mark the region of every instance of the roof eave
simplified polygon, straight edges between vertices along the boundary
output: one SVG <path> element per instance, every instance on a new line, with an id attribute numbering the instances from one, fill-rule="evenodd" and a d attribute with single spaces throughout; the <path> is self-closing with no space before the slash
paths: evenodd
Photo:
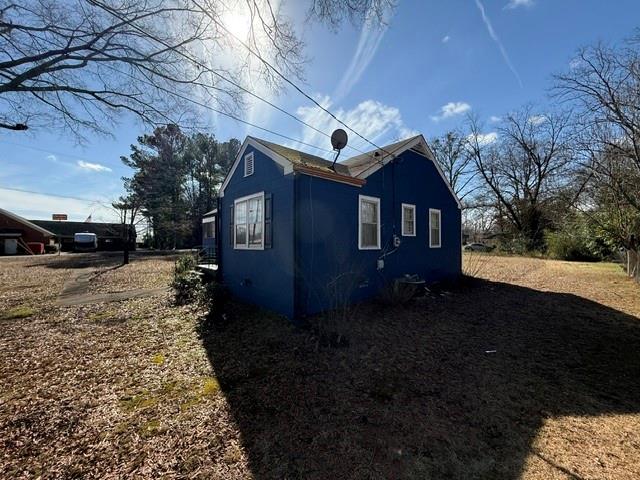
<path id="1" fill-rule="evenodd" d="M 366 180 L 354 177 L 344 175 L 303 165 L 294 165 L 294 171 L 307 175 L 350 185 L 360 187 L 366 184 Z"/>
<path id="2" fill-rule="evenodd" d="M 45 236 L 53 237 L 55 234 L 35 224 L 24 218 L 9 211 L 0 208 L 0 213 L 4 214 L 9 217 L 16 221 L 25 225 L 41 233 Z"/>

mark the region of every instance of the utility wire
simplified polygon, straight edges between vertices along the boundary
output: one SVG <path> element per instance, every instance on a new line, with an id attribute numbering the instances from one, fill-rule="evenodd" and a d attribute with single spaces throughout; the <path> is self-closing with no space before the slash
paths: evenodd
<path id="1" fill-rule="evenodd" d="M 90 199 L 65 195 L 35 191 L 25 189 L 21 189 L 12 187 L 8 187 L 0 186 L 0 190 L 5 190 L 33 194 L 48 196 L 56 197 L 60 198 L 76 200 L 86 202 L 97 203 L 111 208 L 111 204 L 104 201 L 94 199 Z"/>
<path id="2" fill-rule="evenodd" d="M 365 137 L 341 120 L 329 110 L 322 105 L 310 95 L 305 92 L 298 85 L 288 78 L 267 60 L 262 57 L 262 55 L 233 33 L 223 24 L 219 21 L 197 2 L 193 0 L 193 3 L 218 26 L 234 38 L 246 49 L 283 80 L 335 120 L 357 136 L 369 144 L 391 156 L 393 155 L 372 141 Z"/>
<path id="3" fill-rule="evenodd" d="M 59 152 L 54 150 L 46 149 L 41 148 L 3 140 L 1 140 L 0 143 L 33 150 L 38 151 L 45 153 L 54 154 L 63 157 L 73 158 L 79 160 L 86 161 L 88 157 L 82 157 L 77 155 Z"/>
<path id="4" fill-rule="evenodd" d="M 129 24 L 135 29 L 147 37 L 169 49 L 174 51 L 199 67 L 225 81 L 251 96 L 265 103 L 275 109 L 299 122 L 303 125 L 324 136 L 330 139 L 330 135 L 264 98 L 244 87 L 238 83 L 224 76 L 205 65 L 197 59 L 179 50 L 160 39 L 153 36 L 140 27 L 134 24 Z M 209 107 L 205 107 L 215 112 L 229 117 L 235 120 L 253 127 L 312 148 L 332 153 L 333 151 L 315 146 L 274 132 L 270 130 L 240 119 L 225 112 Z M 91 1 L 96 5 L 105 10 L 122 21 L 127 20 L 100 1 Z M 194 2 L 202 11 L 218 25 L 222 25 L 216 20 L 205 10 L 201 6 Z M 162 90 L 179 97 L 185 99 L 186 97 L 171 91 L 164 89 Z M 364 152 L 352 146 L 348 147 L 360 153 Z M 152 87 L 159 88 L 157 85 L 149 82 Z M 193 102 L 199 105 L 204 106 L 201 103 Z M 225 31 L 229 32 L 222 24 Z M 141 81 L 141 79 L 133 77 L 137 80 Z"/>
<path id="5" fill-rule="evenodd" d="M 179 93 L 175 92 L 153 83 L 136 77 L 126 72 L 121 71 L 113 67 L 107 67 L 119 73 L 165 92 L 221 115 L 228 117 L 234 120 L 252 127 L 282 138 L 316 149 L 330 153 L 334 151 L 307 143 L 297 139 L 277 132 L 245 120 L 237 116 L 213 107 L 188 97 Z"/>

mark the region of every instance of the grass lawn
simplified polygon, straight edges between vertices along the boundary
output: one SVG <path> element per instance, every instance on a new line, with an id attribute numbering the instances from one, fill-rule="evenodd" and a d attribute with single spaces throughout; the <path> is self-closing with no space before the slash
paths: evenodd
<path id="1" fill-rule="evenodd" d="M 310 478 L 611 479 L 640 478 L 640 286 L 627 279 L 618 266 L 483 255 L 464 259 L 477 278 L 451 290 L 434 293 L 407 306 L 389 307 L 373 302 L 358 307 L 347 325 L 316 318 L 311 329 L 296 329 L 278 317 L 247 306 L 230 305 L 225 325 L 201 326 L 196 307 L 172 307 L 169 294 L 111 303 L 62 307 L 53 304 L 65 281 L 78 266 L 98 268 L 89 292 L 113 292 L 161 286 L 172 276 L 173 257 L 134 257 L 130 266 L 115 268 L 117 259 L 75 262 L 66 257 L 0 259 L 0 478 Z M 341 333 L 347 341 L 335 349 L 323 342 L 323 333 Z"/>

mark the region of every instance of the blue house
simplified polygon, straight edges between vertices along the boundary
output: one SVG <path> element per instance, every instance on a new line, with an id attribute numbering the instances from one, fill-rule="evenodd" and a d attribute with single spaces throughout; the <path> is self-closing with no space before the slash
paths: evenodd
<path id="1" fill-rule="evenodd" d="M 221 187 L 218 211 L 209 213 L 205 220 L 216 225 L 219 266 L 223 281 L 234 295 L 248 302 L 260 305 L 293 319 L 372 297 L 392 281 L 408 274 L 417 274 L 427 282 L 454 278 L 461 274 L 461 215 L 460 204 L 437 164 L 423 136 L 419 135 L 349 159 L 334 165 L 325 159 L 253 137 L 247 137 L 230 171 Z"/>

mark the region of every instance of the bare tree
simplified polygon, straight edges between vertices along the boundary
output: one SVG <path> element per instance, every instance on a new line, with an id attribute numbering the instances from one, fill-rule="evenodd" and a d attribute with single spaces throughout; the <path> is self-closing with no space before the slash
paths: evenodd
<path id="1" fill-rule="evenodd" d="M 131 236 L 131 231 L 135 229 L 137 224 L 143 219 L 142 212 L 142 199 L 136 193 L 131 191 L 129 184 L 125 181 L 125 189 L 129 192 L 126 196 L 122 196 L 116 201 L 112 203 L 112 208 L 119 212 L 122 228 L 123 254 L 123 265 L 129 264 L 129 259 Z"/>
<path id="2" fill-rule="evenodd" d="M 0 128 L 18 130 L 41 127 L 66 129 L 82 140 L 84 130 L 107 134 L 122 113 L 128 112 L 153 125 L 166 124 L 199 125 L 198 105 L 204 104 L 222 111 L 230 111 L 243 107 L 243 94 L 253 94 L 242 83 L 249 78 L 254 82 L 261 80 L 276 89 L 283 79 L 273 73 L 272 65 L 286 76 L 301 77 L 304 60 L 301 41 L 289 20 L 267 0 L 121 0 L 114 2 L 103 0 L 34 0 L 30 1 L 0 0 Z M 314 18 L 332 22 L 340 7 L 332 2 L 313 2 L 310 11 Z M 386 3 L 385 0 L 350 3 L 350 11 L 356 17 L 365 18 L 371 5 Z M 315 10 L 318 3 L 328 3 L 320 10 Z M 234 22 L 243 24 L 234 29 Z"/>
<path id="3" fill-rule="evenodd" d="M 467 144 L 468 140 L 461 132 L 455 131 L 450 131 L 439 137 L 431 140 L 430 145 L 432 151 L 446 178 L 454 192 L 461 202 L 476 190 L 477 186 L 472 184 L 474 173 L 472 169 L 472 158 L 468 153 Z"/>
<path id="4" fill-rule="evenodd" d="M 569 174 L 574 167 L 569 113 L 554 113 L 538 114 L 529 106 L 519 111 L 506 115 L 496 134 L 490 136 L 482 133 L 482 128 L 477 119 L 471 118 L 469 124 L 468 148 L 477 172 L 495 201 L 495 207 L 498 224 L 511 230 L 525 242 L 525 249 L 541 248 L 543 241 L 543 231 L 546 225 L 545 210 L 570 184 L 571 178 Z"/>
<path id="5" fill-rule="evenodd" d="M 626 249 L 630 258 L 640 258 L 640 149 L 640 32 L 620 46 L 609 46 L 602 43 L 580 49 L 571 63 L 571 67 L 565 74 L 557 75 L 553 91 L 557 99 L 572 104 L 577 111 L 576 129 L 579 134 L 583 166 L 586 172 L 587 201 L 577 204 L 579 208 L 618 245 Z"/>
<path id="6" fill-rule="evenodd" d="M 389 13 L 394 10 L 397 5 L 397 0 L 312 0 L 309 12 L 311 18 L 317 18 L 327 23 L 335 29 L 346 19 L 352 22 L 358 22 L 362 20 L 377 23 L 384 23 L 388 17 Z"/>
<path id="7" fill-rule="evenodd" d="M 582 147 L 586 155 L 586 164 L 594 174 L 625 198 L 630 205 L 640 212 L 640 190 L 637 185 L 640 174 L 640 34 L 627 42 L 626 47 L 612 48 L 602 44 L 580 49 L 576 57 L 571 63 L 572 68 L 567 73 L 556 76 L 555 94 L 559 99 L 577 105 L 578 113 L 578 127 L 582 140 Z"/>

